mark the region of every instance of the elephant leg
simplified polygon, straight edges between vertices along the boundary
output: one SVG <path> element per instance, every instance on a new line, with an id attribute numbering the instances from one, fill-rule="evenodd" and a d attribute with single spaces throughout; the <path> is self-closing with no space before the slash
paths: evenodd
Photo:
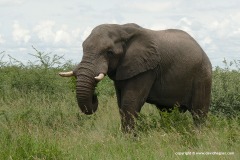
<path id="1" fill-rule="evenodd" d="M 206 79 L 206 80 L 198 82 L 194 82 L 193 93 L 192 102 L 192 106 L 191 113 L 193 117 L 194 123 L 198 128 L 202 123 L 204 123 L 205 122 L 209 108 L 210 104 L 211 94 L 211 79 Z"/>
<path id="2" fill-rule="evenodd" d="M 117 98 L 117 103 L 120 109 L 121 103 L 121 88 L 120 90 L 116 82 L 114 84 Z"/>
<path id="3" fill-rule="evenodd" d="M 153 72 L 149 71 L 148 72 L 139 74 L 139 75 L 127 80 L 121 81 L 118 86 L 118 94 L 119 108 L 121 117 L 122 125 L 122 129 L 123 131 L 128 133 L 133 131 L 135 124 L 135 118 L 137 118 L 138 114 L 140 111 L 147 98 L 151 88 L 154 82 L 154 76 Z"/>

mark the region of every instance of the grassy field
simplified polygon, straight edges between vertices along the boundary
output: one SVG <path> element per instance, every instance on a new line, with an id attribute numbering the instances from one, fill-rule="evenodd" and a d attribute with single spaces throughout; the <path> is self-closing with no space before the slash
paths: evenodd
<path id="1" fill-rule="evenodd" d="M 0 159 L 93 159 L 160 159 L 240 159 L 240 120 L 239 116 L 240 110 L 240 70 L 238 67 L 239 62 L 235 62 L 236 70 L 230 70 L 229 66 L 226 62 L 226 68 L 216 68 L 214 71 L 211 111 L 206 125 L 200 130 L 194 128 L 191 116 L 188 112 L 184 114 L 179 113 L 175 109 L 171 114 L 158 112 L 154 106 L 147 104 L 143 107 L 140 117 L 137 121 L 137 137 L 123 134 L 120 129 L 120 118 L 113 86 L 111 81 L 107 78 L 98 85 L 97 92 L 99 96 L 99 108 L 95 115 L 87 116 L 80 113 L 75 98 L 74 83 L 74 79 L 61 78 L 56 74 L 61 70 L 71 68 L 71 63 L 58 63 L 62 57 L 52 56 L 39 52 L 35 55 L 38 61 L 34 64 L 23 65 L 22 63 L 12 59 L 11 63 L 0 61 Z"/>

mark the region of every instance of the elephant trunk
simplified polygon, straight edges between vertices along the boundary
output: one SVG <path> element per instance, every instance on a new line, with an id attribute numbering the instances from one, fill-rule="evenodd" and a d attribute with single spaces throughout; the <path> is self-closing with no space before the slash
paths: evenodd
<path id="1" fill-rule="evenodd" d="M 79 69 L 79 75 L 77 75 L 76 94 L 77 101 L 80 108 L 82 112 L 88 115 L 93 114 L 97 109 L 98 105 L 98 101 L 97 97 L 94 93 L 97 82 L 94 78 L 95 76 L 94 72 L 92 70 L 88 69 L 84 68 L 86 69 Z"/>
<path id="2" fill-rule="evenodd" d="M 95 88 L 98 82 L 102 80 L 104 77 L 107 71 L 107 67 L 102 67 L 105 69 L 97 71 L 95 71 L 97 67 L 90 62 L 86 60 L 83 60 L 73 71 L 65 72 L 60 72 L 59 75 L 63 77 L 69 77 L 74 76 L 77 78 L 76 89 L 76 96 L 79 108 L 80 108 L 83 113 L 88 114 L 86 115 L 92 114 L 97 110 L 98 106 L 98 100 L 96 94 L 94 94 Z"/>

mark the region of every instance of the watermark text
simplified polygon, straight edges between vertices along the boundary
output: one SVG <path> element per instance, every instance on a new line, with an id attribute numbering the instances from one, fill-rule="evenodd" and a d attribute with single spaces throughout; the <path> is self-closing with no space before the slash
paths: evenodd
<path id="1" fill-rule="evenodd" d="M 180 156 L 183 155 L 234 155 L 234 152 L 175 152 L 175 154 Z"/>

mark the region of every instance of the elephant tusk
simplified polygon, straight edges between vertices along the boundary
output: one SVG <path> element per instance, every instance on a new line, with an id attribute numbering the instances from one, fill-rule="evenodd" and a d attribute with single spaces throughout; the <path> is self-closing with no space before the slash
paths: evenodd
<path id="1" fill-rule="evenodd" d="M 73 71 L 68 71 L 70 72 L 60 72 L 59 75 L 63 77 L 69 77 L 74 76 Z"/>
<path id="2" fill-rule="evenodd" d="M 96 80 L 100 81 L 104 78 L 104 74 L 102 73 L 101 72 L 98 76 L 94 77 Z"/>

